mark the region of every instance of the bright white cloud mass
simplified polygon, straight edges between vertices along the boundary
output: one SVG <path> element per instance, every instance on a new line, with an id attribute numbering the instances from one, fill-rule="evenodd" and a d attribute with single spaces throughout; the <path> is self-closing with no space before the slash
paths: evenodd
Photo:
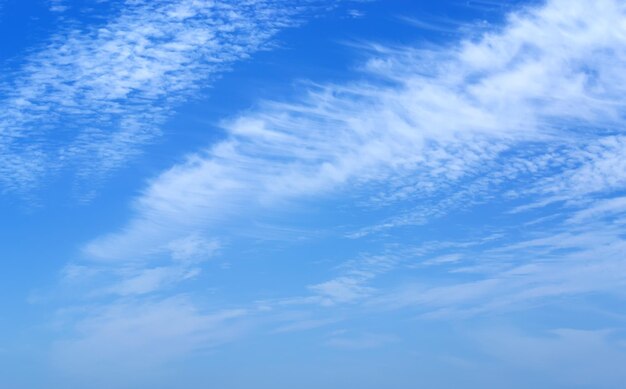
<path id="1" fill-rule="evenodd" d="M 58 273 L 48 278 L 38 275 L 28 284 L 31 323 L 20 325 L 37 334 L 34 341 L 15 345 L 8 334 L 0 339 L 0 359 L 33 357 L 47 379 L 63 387 L 106 387 L 345 388 L 477 387 L 619 388 L 624 379 L 625 348 L 626 234 L 626 4 L 618 0 L 553 0 L 500 5 L 496 2 L 443 2 L 429 11 L 399 2 L 130 0 L 107 3 L 100 18 L 88 23 L 72 19 L 18 59 L 4 59 L 7 70 L 0 79 L 0 177 L 6 201 L 56 191 L 55 198 L 72 196 L 54 185 L 55 178 L 69 173 L 85 189 L 73 206 L 38 200 L 34 211 L 41 224 L 57 230 L 71 244 L 46 248 L 28 263 L 36 264 L 53 254 Z M 179 152 L 178 162 L 164 170 L 147 145 L 158 141 L 168 121 L 184 115 L 204 118 L 205 132 L 219 132 Z M 254 96 L 251 105 L 216 116 L 202 105 L 220 105 L 230 86 Z M 69 12 L 101 2 L 49 2 L 51 13 Z M 6 376 L 15 387 L 46 387 L 17 371 Z M 59 206 L 66 218 L 77 218 L 66 227 L 45 210 Z M 150 173 L 132 167 L 139 157 L 155 161 Z M 258 84 L 247 84 L 238 63 L 246 63 Z M 271 84 L 290 92 L 269 94 L 254 88 Z M 118 183 L 129 170 L 136 188 Z M 326 63 L 339 50 L 351 58 Z M 427 12 L 454 15 L 454 21 L 441 19 Z M 315 62 L 307 69 L 296 57 Z M 20 247 L 6 252 L 19 258 Z M 410 30 L 411 40 L 397 38 Z"/>

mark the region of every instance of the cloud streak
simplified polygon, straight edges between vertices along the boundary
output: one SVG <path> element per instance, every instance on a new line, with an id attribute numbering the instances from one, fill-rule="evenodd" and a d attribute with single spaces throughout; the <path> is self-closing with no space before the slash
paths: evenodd
<path id="1" fill-rule="evenodd" d="M 552 1 L 546 6 L 511 15 L 505 28 L 439 51 L 379 48 L 365 68 L 366 75 L 377 82 L 319 86 L 297 103 L 266 102 L 260 111 L 246 114 L 224 123 L 230 138 L 188 158 L 187 162 L 173 167 L 152 181 L 134 204 L 136 215 L 122 231 L 95 240 L 86 247 L 86 254 L 94 258 L 127 260 L 155 253 L 165 248 L 146 251 L 144 247 L 158 247 L 157 243 L 179 238 L 176 232 L 197 228 L 209 232 L 225 220 L 272 207 L 282 201 L 324 195 L 349 187 L 363 188 L 385 182 L 398 183 L 391 198 L 421 198 L 441 194 L 502 166 L 510 172 L 493 176 L 488 185 L 501 186 L 520 172 L 541 169 L 541 155 L 535 159 L 524 154 L 524 145 L 536 145 L 540 150 L 560 144 L 565 147 L 589 141 L 590 136 L 581 129 L 592 126 L 618 131 L 624 113 L 619 104 L 626 82 L 619 65 L 626 54 L 623 20 L 624 7 L 617 2 L 607 0 L 595 3 L 591 8 L 581 2 Z M 514 153 L 525 164 L 507 165 Z M 592 23 L 606 17 L 609 22 Z"/>

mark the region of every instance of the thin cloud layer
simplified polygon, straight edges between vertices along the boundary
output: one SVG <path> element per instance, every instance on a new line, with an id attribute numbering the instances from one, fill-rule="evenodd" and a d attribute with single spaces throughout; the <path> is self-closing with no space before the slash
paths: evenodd
<path id="1" fill-rule="evenodd" d="M 33 188 L 49 173 L 70 167 L 82 179 L 97 179 L 120 167 L 141 150 L 141 146 L 159 134 L 161 125 L 179 103 L 191 97 L 233 62 L 247 58 L 253 52 L 269 47 L 270 39 L 280 30 L 297 23 L 295 17 L 314 4 L 307 1 L 292 3 L 286 8 L 282 1 L 256 0 L 242 2 L 181 0 L 177 1 L 141 1 L 129 0 L 116 7 L 110 21 L 94 26 L 68 25 L 49 39 L 48 43 L 22 60 L 18 70 L 5 73 L 0 82 L 3 109 L 0 115 L 0 179 L 4 191 Z M 66 7 L 57 1 L 50 5 L 57 10 Z"/>
<path id="2" fill-rule="evenodd" d="M 139 371 L 149 371 L 176 356 L 183 356 L 192 352 L 216 346 L 240 335 L 245 330 L 237 324 L 237 320 L 246 315 L 244 310 L 232 310 L 217 312 L 210 315 L 201 313 L 185 296 L 174 296 L 166 299 L 151 301 L 127 301 L 105 306 L 100 309 L 92 307 L 93 316 L 81 322 L 77 330 L 77 339 L 69 339 L 56 343 L 54 347 L 55 363 L 72 376 L 93 378 L 97 377 L 98 385 L 126 386 Z M 107 375 L 111 372 L 117 372 L 114 376 Z"/>

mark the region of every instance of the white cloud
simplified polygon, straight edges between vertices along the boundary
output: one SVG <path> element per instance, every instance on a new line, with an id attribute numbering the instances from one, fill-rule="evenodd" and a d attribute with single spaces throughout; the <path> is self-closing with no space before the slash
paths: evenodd
<path id="1" fill-rule="evenodd" d="M 94 290 L 89 294 L 93 296 L 114 295 L 126 296 L 148 294 L 159 292 L 183 282 L 197 277 L 201 272 L 203 263 L 213 258 L 220 247 L 220 243 L 215 240 L 209 240 L 197 234 L 189 234 L 158 248 L 166 248 L 166 253 L 160 266 L 154 266 L 145 262 L 145 258 L 141 257 L 133 258 L 120 263 L 103 263 L 86 265 L 70 264 L 63 269 L 63 281 L 66 286 L 73 286 L 84 285 L 88 280 Z M 104 286 L 99 283 L 106 279 Z"/>
<path id="2" fill-rule="evenodd" d="M 585 2 L 550 1 L 546 6 L 511 16 L 504 30 L 486 34 L 482 38 L 438 51 L 380 49 L 380 53 L 368 66 L 371 76 L 391 80 L 392 84 L 364 83 L 325 86 L 311 91 L 304 101 L 293 103 L 266 103 L 262 109 L 225 123 L 231 138 L 190 157 L 186 163 L 175 166 L 155 179 L 136 203 L 136 216 L 122 231 L 92 242 L 87 249 L 88 254 L 103 257 L 124 257 L 136 255 L 152 242 L 171 239 L 171 229 L 203 226 L 209 229 L 229 217 L 257 211 L 282 199 L 315 196 L 340 188 L 396 177 L 409 177 L 421 186 L 411 191 L 411 196 L 420 196 L 481 171 L 485 164 L 498 158 L 505 151 L 525 142 L 560 142 L 563 136 L 571 143 L 580 136 L 576 129 L 586 126 L 619 126 L 622 111 L 619 104 L 626 81 L 620 66 L 626 56 L 622 4 L 611 0 L 602 0 L 590 6 Z"/>
<path id="3" fill-rule="evenodd" d="M 278 31 L 296 23 L 294 17 L 312 3 L 306 1 L 284 8 L 282 0 L 255 0 L 240 2 L 193 0 L 161 1 L 127 0 L 113 10 L 107 23 L 95 26 L 66 26 L 49 38 L 47 42 L 24 58 L 20 68 L 4 75 L 0 81 L 2 111 L 0 115 L 0 177 L 4 190 L 31 187 L 44 175 L 62 168 L 74 168 L 79 177 L 94 179 L 121 166 L 140 151 L 141 146 L 159 134 L 159 127 L 179 103 L 191 97 L 235 61 L 247 58 L 252 52 L 269 47 L 268 42 Z M 65 3 L 54 1 L 51 6 L 59 12 Z"/>
<path id="4" fill-rule="evenodd" d="M 626 211 L 626 197 L 616 197 L 608 199 L 595 201 L 592 205 L 577 212 L 568 220 L 573 223 L 579 223 L 588 221 L 592 221 L 605 216 L 613 216 L 625 213 Z"/>
<path id="5" fill-rule="evenodd" d="M 171 266 L 169 267 L 143 268 L 137 269 L 131 269 L 123 271 L 122 280 L 118 283 L 108 288 L 100 293 L 107 293 L 116 294 L 124 296 L 129 295 L 136 295 L 149 293 L 162 290 L 164 287 L 182 282 L 182 281 L 196 277 L 200 272 L 199 268 L 176 267 Z"/>
<path id="6" fill-rule="evenodd" d="M 186 263 L 203 261 L 213 256 L 220 247 L 219 242 L 212 240 L 208 240 L 197 235 L 191 235 L 169 243 L 168 247 L 171 252 L 171 256 L 174 261 Z"/>
<path id="7" fill-rule="evenodd" d="M 528 234 L 540 235 L 539 238 L 524 240 L 516 230 L 512 229 L 510 233 L 521 239 L 513 244 L 504 244 L 488 247 L 476 247 L 467 254 L 473 260 L 456 265 L 453 270 L 440 274 L 434 282 L 429 276 L 414 276 L 418 280 L 401 286 L 392 287 L 369 298 L 365 303 L 384 310 L 417 307 L 425 317 L 436 318 L 518 310 L 522 310 L 537 304 L 543 304 L 555 298 L 563 298 L 591 293 L 601 293 L 616 296 L 624 296 L 623 290 L 626 273 L 626 240 L 622 237 L 623 224 L 614 226 L 601 222 L 595 222 L 573 230 L 569 223 L 561 224 L 555 228 L 528 231 Z"/>
<path id="8" fill-rule="evenodd" d="M 358 18 L 363 18 L 365 15 L 366 14 L 362 11 L 355 9 L 351 9 L 347 11 L 349 17 L 357 19 Z"/>
<path id="9" fill-rule="evenodd" d="M 310 286 L 310 289 L 319 296 L 322 304 L 325 305 L 331 305 L 335 303 L 345 303 L 365 297 L 371 293 L 372 289 L 363 285 L 363 280 L 351 277 L 341 277 L 319 284 Z"/>
<path id="10" fill-rule="evenodd" d="M 66 4 L 65 0 L 49 0 L 49 10 L 52 12 L 57 12 L 61 13 L 67 11 L 70 7 Z"/>

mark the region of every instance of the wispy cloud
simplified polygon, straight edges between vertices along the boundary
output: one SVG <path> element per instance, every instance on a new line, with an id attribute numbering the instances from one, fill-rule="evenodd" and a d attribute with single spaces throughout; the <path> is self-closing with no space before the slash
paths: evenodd
<path id="1" fill-rule="evenodd" d="M 399 340 L 395 336 L 386 334 L 377 334 L 367 333 L 354 336 L 347 336 L 343 334 L 337 335 L 332 337 L 325 342 L 327 346 L 346 349 L 357 350 L 379 348 Z"/>
<path id="2" fill-rule="evenodd" d="M 379 255 L 364 255 L 342 267 L 335 278 L 302 287 L 305 296 L 267 302 L 268 308 L 319 305 L 326 307 L 360 304 L 370 310 L 419 309 L 423 316 L 469 315 L 519 307 L 553 298 L 595 292 L 620 293 L 624 286 L 623 192 L 624 188 L 623 141 L 624 108 L 621 103 L 626 87 L 626 6 L 617 0 L 583 1 L 554 0 L 509 16 L 503 27 L 439 49 L 394 48 L 375 45 L 366 47 L 371 58 L 362 68 L 361 81 L 311 87 L 306 95 L 294 102 L 265 102 L 257 109 L 223 122 L 228 138 L 196 153 L 153 179 L 133 204 L 134 216 L 118 231 L 96 238 L 83 247 L 88 269 L 101 266 L 134 271 L 114 279 L 117 290 L 148 294 L 187 275 L 172 265 L 173 278 L 162 277 L 162 263 L 175 264 L 188 252 L 207 251 L 224 235 L 236 236 L 238 227 L 266 212 L 286 212 L 284 204 L 350 193 L 362 199 L 363 208 L 395 206 L 382 226 L 362 225 L 353 238 L 360 238 L 402 225 L 426 223 L 450 211 L 490 200 L 523 204 L 530 215 L 534 204 L 553 205 L 558 197 L 563 215 L 547 223 L 535 221 L 522 233 L 511 212 L 501 235 L 489 234 L 481 240 L 441 244 L 419 250 L 393 248 Z M 432 269 L 439 277 L 421 277 L 401 285 L 377 283 L 381 275 Z M 310 318 L 303 326 L 325 323 L 324 318 Z M 337 339 L 338 344 L 350 345 L 353 339 Z"/>
<path id="3" fill-rule="evenodd" d="M 59 320 L 68 321 L 75 325 L 74 337 L 57 343 L 54 347 L 55 364 L 74 377 L 91 379 L 98 378 L 99 386 L 124 386 L 141 372 L 154 372 L 154 368 L 193 351 L 202 351 L 223 343 L 242 334 L 244 328 L 236 324 L 237 320 L 246 315 L 246 311 L 238 310 L 219 311 L 209 315 L 199 312 L 195 305 L 185 296 L 176 296 L 165 299 L 149 301 L 126 301 L 99 307 L 89 307 L 87 312 L 78 311 L 66 312 Z"/>
<path id="4" fill-rule="evenodd" d="M 523 241 L 493 249 L 474 250 L 467 256 L 471 259 L 439 271 L 439 282 L 434 284 L 425 276 L 414 275 L 419 281 L 392 288 L 367 301 L 382 309 L 416 307 L 424 317 L 435 318 L 453 316 L 463 316 L 526 309 L 538 304 L 544 304 L 556 298 L 563 298 L 592 293 L 604 293 L 614 295 L 622 295 L 626 265 L 623 254 L 626 244 L 619 231 L 603 224 L 595 224 L 590 228 L 575 232 L 543 231 L 541 238 Z"/>
<path id="5" fill-rule="evenodd" d="M 553 330 L 540 336 L 524 334 L 517 331 L 501 330 L 484 331 L 478 336 L 474 335 L 479 348 L 483 349 L 489 356 L 502 362 L 498 375 L 503 376 L 516 372 L 523 374 L 530 374 L 553 387 L 592 386 L 619 387 L 626 376 L 619 367 L 626 359 L 626 349 L 614 340 L 623 338 L 612 330 L 581 330 L 562 328 Z M 472 370 L 490 369 L 484 366 L 472 366 Z"/>
<path id="6" fill-rule="evenodd" d="M 292 3 L 286 8 L 281 0 L 255 0 L 242 2 L 181 0 L 173 1 L 129 1 L 124 2 L 111 13 L 110 20 L 98 26 L 84 26 L 69 23 L 21 61 L 16 69 L 6 71 L 0 82 L 2 112 L 0 116 L 0 179 L 5 191 L 32 187 L 46 174 L 64 167 L 75 168 L 79 177 L 94 179 L 118 168 L 141 150 L 140 146 L 152 140 L 160 131 L 159 127 L 179 103 L 191 97 L 235 61 L 247 58 L 254 51 L 270 47 L 270 40 L 279 30 L 297 23 L 295 17 L 313 3 L 307 1 Z M 62 10 L 64 3 L 55 1 L 50 4 L 54 10 Z"/>
<path id="7" fill-rule="evenodd" d="M 322 195 L 349 187 L 364 188 L 389 181 L 399 183 L 398 200 L 442 194 L 482 174 L 492 174 L 492 183 L 502 186 L 519 172 L 541 168 L 541 156 L 509 167 L 510 155 L 519 151 L 518 161 L 524 161 L 524 145 L 534 144 L 540 149 L 590 140 L 582 128 L 590 126 L 617 129 L 622 122 L 622 109 L 619 104 L 626 82 L 619 65 L 626 52 L 621 19 L 625 9 L 618 2 L 605 0 L 588 7 L 586 3 L 553 1 L 546 6 L 510 16 L 506 28 L 436 51 L 379 48 L 366 68 L 368 78 L 377 77 L 377 82 L 322 86 L 310 91 L 303 101 L 292 103 L 266 102 L 261 110 L 230 120 L 224 124 L 230 135 L 228 140 L 214 145 L 204 152 L 189 156 L 186 163 L 175 166 L 155 179 L 135 203 L 136 217 L 120 232 L 96 240 L 87 246 L 86 253 L 94 258 L 127 259 L 149 254 L 144 247 L 155 247 L 176 237 L 178 231 L 199 227 L 209 232 L 225 219 L 265 209 L 285 200 Z M 502 168 L 510 170 L 506 175 L 497 170 Z"/>
<path id="8" fill-rule="evenodd" d="M 65 0 L 50 0 L 48 1 L 49 5 L 49 10 L 52 12 L 64 12 L 68 10 L 69 6 L 67 5 Z"/>

